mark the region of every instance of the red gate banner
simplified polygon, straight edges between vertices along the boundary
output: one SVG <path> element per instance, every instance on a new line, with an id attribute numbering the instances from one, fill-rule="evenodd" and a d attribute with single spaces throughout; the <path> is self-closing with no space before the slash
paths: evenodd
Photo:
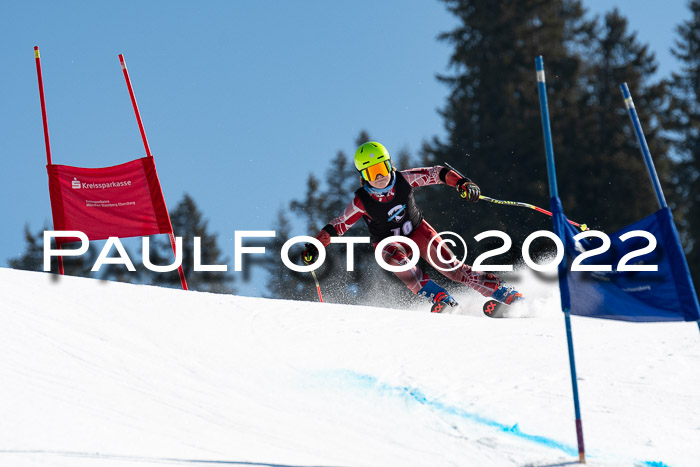
<path id="1" fill-rule="evenodd" d="M 52 211 L 55 230 L 76 230 L 84 232 L 90 240 L 100 240 L 112 237 L 130 237 L 172 233 L 172 228 L 152 156 L 118 165 L 104 168 L 83 168 L 51 164 L 47 166 Z M 79 240 L 76 238 L 56 238 L 57 243 L 63 244 Z"/>

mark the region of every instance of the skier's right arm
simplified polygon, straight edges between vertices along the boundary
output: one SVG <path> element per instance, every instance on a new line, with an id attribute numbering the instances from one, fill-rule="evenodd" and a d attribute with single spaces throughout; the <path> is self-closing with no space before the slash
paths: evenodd
<path id="1" fill-rule="evenodd" d="M 345 209 L 342 214 L 334 219 L 322 229 L 315 237 L 318 240 L 326 247 L 331 243 L 331 238 L 335 236 L 341 236 L 348 230 L 366 214 L 363 204 L 356 195 L 353 200 Z M 308 265 L 314 263 L 318 257 L 318 250 L 313 244 L 307 243 L 302 254 L 302 262 Z"/>

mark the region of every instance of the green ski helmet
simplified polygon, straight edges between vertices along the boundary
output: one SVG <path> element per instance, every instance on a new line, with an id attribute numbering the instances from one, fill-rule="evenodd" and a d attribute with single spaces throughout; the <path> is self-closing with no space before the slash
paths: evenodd
<path id="1" fill-rule="evenodd" d="M 356 151 L 354 161 L 356 169 L 360 172 L 363 179 L 368 181 L 372 181 L 376 179 L 377 175 L 387 175 L 391 173 L 392 169 L 391 159 L 388 151 L 383 145 L 377 142 L 371 141 L 361 145 Z"/>

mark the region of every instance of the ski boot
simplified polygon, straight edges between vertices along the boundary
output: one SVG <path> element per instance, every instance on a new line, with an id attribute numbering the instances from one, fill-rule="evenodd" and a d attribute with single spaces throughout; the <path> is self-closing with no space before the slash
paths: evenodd
<path id="1" fill-rule="evenodd" d="M 511 305 L 517 301 L 525 299 L 521 293 L 520 293 L 512 286 L 507 285 L 505 282 L 500 281 L 498 286 L 492 294 L 491 297 L 496 300 L 507 305 Z"/>
<path id="2" fill-rule="evenodd" d="M 430 280 L 419 290 L 418 295 L 424 296 L 432 301 L 433 305 L 431 308 L 431 312 L 438 313 L 442 311 L 446 305 L 448 305 L 455 308 L 458 304 L 455 299 L 448 294 L 446 290 L 431 280 Z"/>

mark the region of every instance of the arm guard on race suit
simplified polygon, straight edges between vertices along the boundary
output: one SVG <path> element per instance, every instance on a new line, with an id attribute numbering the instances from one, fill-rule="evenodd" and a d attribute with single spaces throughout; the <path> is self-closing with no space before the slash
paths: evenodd
<path id="1" fill-rule="evenodd" d="M 462 177 L 455 172 L 447 168 L 439 166 L 428 168 L 419 168 L 411 169 L 401 172 L 408 180 L 412 187 L 428 186 L 430 185 L 445 184 L 451 187 L 456 187 L 458 181 L 460 181 Z"/>

